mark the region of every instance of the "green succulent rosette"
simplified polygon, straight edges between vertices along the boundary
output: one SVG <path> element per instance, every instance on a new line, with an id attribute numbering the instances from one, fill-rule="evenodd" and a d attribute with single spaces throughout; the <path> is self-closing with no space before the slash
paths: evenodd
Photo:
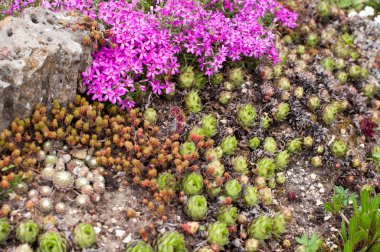
<path id="1" fill-rule="evenodd" d="M 158 239 L 156 249 L 157 252 L 187 252 L 186 242 L 184 236 L 178 232 L 174 231 L 175 232 L 168 232 L 164 234 Z"/>

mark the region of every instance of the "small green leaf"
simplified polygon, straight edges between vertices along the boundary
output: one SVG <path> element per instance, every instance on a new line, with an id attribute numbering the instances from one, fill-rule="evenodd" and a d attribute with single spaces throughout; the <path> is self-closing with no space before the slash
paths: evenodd
<path id="1" fill-rule="evenodd" d="M 2 168 L 1 171 L 4 172 L 9 170 L 15 167 L 14 165 L 9 165 L 9 166 Z"/>

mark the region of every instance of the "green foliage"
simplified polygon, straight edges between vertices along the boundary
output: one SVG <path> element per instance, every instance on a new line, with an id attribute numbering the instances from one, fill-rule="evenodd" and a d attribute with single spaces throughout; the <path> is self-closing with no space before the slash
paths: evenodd
<path id="1" fill-rule="evenodd" d="M 337 115 L 341 110 L 341 107 L 339 102 L 337 101 L 335 101 L 327 105 L 326 106 L 323 111 L 322 116 L 323 121 L 328 125 L 331 125 L 332 123 L 335 119 Z"/>
<path id="2" fill-rule="evenodd" d="M 181 155 L 193 155 L 197 153 L 197 148 L 194 142 L 190 141 L 187 141 L 182 144 L 181 143 L 180 149 L 179 151 Z"/>
<path id="3" fill-rule="evenodd" d="M 274 177 L 274 173 L 276 166 L 273 159 L 265 157 L 263 158 L 257 162 L 257 167 L 259 176 L 261 176 L 267 179 L 269 179 Z"/>
<path id="4" fill-rule="evenodd" d="M 272 137 L 267 137 L 264 141 L 264 146 L 263 144 L 264 150 L 265 150 L 270 153 L 273 154 L 276 152 L 277 148 L 277 144 L 274 138 Z"/>
<path id="5" fill-rule="evenodd" d="M 336 140 L 331 144 L 330 148 L 332 155 L 336 157 L 344 157 L 346 155 L 348 148 L 347 143 L 343 140 Z"/>
<path id="6" fill-rule="evenodd" d="M 224 79 L 223 74 L 220 72 L 218 72 L 211 76 L 211 83 L 214 85 L 221 85 L 223 83 Z"/>
<path id="7" fill-rule="evenodd" d="M 154 124 L 156 122 L 157 118 L 157 113 L 155 109 L 153 108 L 149 108 L 145 110 L 143 114 L 143 119 L 150 122 L 150 123 Z"/>
<path id="8" fill-rule="evenodd" d="M 233 68 L 229 70 L 228 80 L 235 86 L 237 87 L 242 85 L 244 81 L 244 72 L 242 68 Z"/>
<path id="9" fill-rule="evenodd" d="M 304 234 L 300 237 L 296 237 L 296 241 L 303 246 L 303 249 L 299 251 L 302 252 L 318 252 L 321 247 L 323 243 L 323 241 L 318 235 L 314 234 L 313 233 L 309 239 L 309 236 L 306 234 Z"/>
<path id="10" fill-rule="evenodd" d="M 158 175 L 157 182 L 159 190 L 165 190 L 167 189 L 176 190 L 177 186 L 177 180 L 174 176 L 174 175 L 168 172 L 163 172 Z"/>
<path id="11" fill-rule="evenodd" d="M 190 92 L 185 96 L 185 103 L 186 107 L 188 110 L 189 111 L 196 114 L 197 113 L 201 111 L 202 107 L 201 99 L 197 91 L 194 90 Z"/>
<path id="12" fill-rule="evenodd" d="M 290 155 L 287 150 L 283 150 L 276 155 L 275 160 L 276 167 L 279 169 L 284 169 L 286 167 L 289 162 Z"/>
<path id="13" fill-rule="evenodd" d="M 94 245 L 95 244 L 97 239 L 96 234 L 94 229 L 90 224 L 86 223 L 81 223 L 76 226 L 73 233 L 74 239 L 76 244 L 81 248 L 88 248 Z"/>
<path id="14" fill-rule="evenodd" d="M 238 109 L 237 114 L 237 120 L 240 126 L 241 125 L 243 127 L 249 127 L 253 126 L 256 116 L 256 109 L 250 104 L 245 104 Z"/>
<path id="15" fill-rule="evenodd" d="M 280 214 L 276 214 L 273 219 L 273 228 L 272 233 L 277 236 L 281 236 L 280 235 L 285 233 L 286 229 L 286 222 L 284 217 L 283 214 L 279 213 Z"/>
<path id="16" fill-rule="evenodd" d="M 16 236 L 18 240 L 22 243 L 34 243 L 36 240 L 38 236 L 39 232 L 39 228 L 37 224 L 37 223 L 32 220 L 27 220 L 19 224 L 16 230 Z"/>
<path id="17" fill-rule="evenodd" d="M 191 173 L 186 176 L 185 177 L 182 182 L 182 188 L 185 194 L 188 195 L 195 195 L 201 193 L 201 192 L 203 188 L 203 178 L 201 174 L 193 172 L 194 173 Z"/>
<path id="18" fill-rule="evenodd" d="M 372 198 L 370 197 L 370 193 L 366 190 L 362 190 L 360 197 L 360 207 L 358 204 L 356 199 L 354 200 L 353 205 L 353 214 L 347 225 L 343 219 L 342 226 L 340 231 L 340 235 L 343 242 L 343 252 L 353 252 L 357 251 L 364 252 L 375 252 L 380 250 L 380 213 L 379 209 L 380 205 L 380 195 L 377 195 Z"/>
<path id="19" fill-rule="evenodd" d="M 281 103 L 277 105 L 275 114 L 274 115 L 274 119 L 281 122 L 281 121 L 285 120 L 288 115 L 290 111 L 290 107 L 288 103 L 282 102 Z"/>
<path id="20" fill-rule="evenodd" d="M 342 209 L 343 208 L 348 206 L 350 200 L 351 201 L 353 202 L 357 198 L 357 194 L 354 193 L 350 194 L 348 193 L 348 189 L 345 189 L 341 186 L 336 186 L 334 190 L 335 193 L 333 194 L 331 202 L 326 203 L 324 204 L 325 210 L 334 214 L 339 214 Z"/>
<path id="21" fill-rule="evenodd" d="M 247 158 L 243 156 L 238 156 L 233 159 L 233 161 L 232 161 L 235 172 L 242 174 L 244 174 L 248 173 L 248 167 Z"/>
<path id="22" fill-rule="evenodd" d="M 249 142 L 249 148 L 251 148 L 253 150 L 257 149 L 259 147 L 260 143 L 260 139 L 258 137 L 254 137 L 250 139 Z"/>
<path id="23" fill-rule="evenodd" d="M 248 228 L 248 234 L 250 238 L 254 238 L 260 240 L 265 240 L 271 238 L 272 234 L 273 224 L 273 219 L 266 215 L 261 215 L 261 216 L 257 218 L 252 221 Z"/>
<path id="24" fill-rule="evenodd" d="M 178 87 L 182 89 L 187 89 L 191 88 L 194 84 L 195 78 L 195 74 L 192 66 L 186 66 L 182 68 L 181 68 L 179 77 L 178 78 Z"/>
<path id="25" fill-rule="evenodd" d="M 125 252 L 154 252 L 153 247 L 148 244 L 147 244 L 143 241 L 138 241 L 138 242 L 128 247 Z"/>
<path id="26" fill-rule="evenodd" d="M 187 252 L 186 243 L 185 239 L 183 235 L 175 231 L 173 232 L 166 232 L 163 236 L 158 239 L 156 248 L 157 252 L 166 252 L 170 251 L 177 252 Z"/>
<path id="27" fill-rule="evenodd" d="M 201 220 L 205 219 L 208 210 L 206 198 L 202 195 L 195 195 L 190 197 L 186 203 L 185 210 L 186 213 L 191 219 L 196 220 Z"/>
<path id="28" fill-rule="evenodd" d="M 292 154 L 294 153 L 298 153 L 302 148 L 302 143 L 301 139 L 297 139 L 299 138 L 295 139 L 294 139 L 290 141 L 287 145 L 287 150 L 290 151 L 288 152 Z"/>
<path id="29" fill-rule="evenodd" d="M 220 147 L 222 149 L 223 153 L 223 155 L 229 155 L 233 153 L 236 150 L 237 146 L 237 140 L 235 136 L 231 135 L 226 137 L 225 137 L 221 140 Z"/>
<path id="30" fill-rule="evenodd" d="M 257 187 L 252 186 L 248 186 L 245 190 L 244 197 L 244 201 L 245 205 L 250 206 L 250 207 L 258 203 L 258 191 Z"/>
<path id="31" fill-rule="evenodd" d="M 11 230 L 11 226 L 9 222 L 6 218 L 1 218 L 0 221 L 0 244 L 4 243 L 8 238 L 10 234 Z"/>
<path id="32" fill-rule="evenodd" d="M 216 118 L 211 114 L 210 114 L 202 117 L 202 124 L 201 126 L 203 130 L 204 134 L 206 137 L 210 137 L 214 136 L 217 132 Z"/>
<path id="33" fill-rule="evenodd" d="M 65 252 L 67 251 L 67 247 L 66 242 L 59 233 L 51 231 L 49 231 L 42 235 L 39 239 L 39 246 L 37 252 Z"/>
<path id="34" fill-rule="evenodd" d="M 227 244 L 228 243 L 229 231 L 226 223 L 220 222 L 221 221 L 216 221 L 216 222 L 209 224 L 207 231 L 207 239 L 210 244 L 216 244 L 220 246 L 223 246 Z"/>
<path id="35" fill-rule="evenodd" d="M 238 210 L 236 207 L 226 206 L 222 206 L 219 210 L 219 212 L 217 216 L 218 221 L 223 222 L 221 223 L 226 223 L 228 227 L 229 226 L 234 225 L 237 219 L 238 215 Z"/>
<path id="36" fill-rule="evenodd" d="M 225 191 L 226 195 L 231 197 L 233 199 L 237 199 L 239 197 L 241 190 L 242 192 L 242 187 L 238 180 L 234 179 L 233 180 L 229 180 L 225 185 Z"/>
<path id="37" fill-rule="evenodd" d="M 212 171 L 212 174 L 215 176 L 222 176 L 225 170 L 224 165 L 219 161 L 221 160 L 216 159 L 212 160 L 208 165 L 208 169 L 209 167 Z"/>

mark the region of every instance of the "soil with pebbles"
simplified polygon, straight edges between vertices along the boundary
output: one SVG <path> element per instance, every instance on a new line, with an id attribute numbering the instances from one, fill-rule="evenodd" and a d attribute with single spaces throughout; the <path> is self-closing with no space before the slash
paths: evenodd
<path id="1" fill-rule="evenodd" d="M 286 177 L 286 185 L 276 187 L 274 191 L 274 204 L 268 207 L 260 204 L 250 209 L 239 206 L 240 213 L 246 216 L 249 221 L 263 213 L 273 214 L 283 207 L 290 207 L 293 212 L 293 219 L 287 226 L 287 233 L 280 239 L 290 239 L 293 243 L 290 249 L 283 249 L 279 241 L 271 240 L 263 251 L 294 251 L 295 244 L 294 238 L 305 233 L 317 233 L 324 237 L 331 251 L 336 251 L 339 244 L 338 229 L 340 225 L 340 219 L 324 211 L 323 203 L 328 202 L 336 185 L 341 185 L 356 192 L 363 184 L 376 182 L 377 178 L 368 163 L 369 172 L 363 173 L 351 167 L 350 163 L 353 157 L 360 156 L 364 162 L 372 144 L 380 144 L 380 138 L 375 138 L 369 141 L 364 138 L 358 138 L 358 115 L 371 116 L 371 104 L 366 101 L 360 93 L 351 93 L 347 86 L 337 89 L 331 88 L 336 82 L 335 77 L 322 69 L 317 63 L 324 56 L 318 56 L 309 65 L 308 72 L 298 72 L 291 68 L 285 71 L 293 86 L 304 86 L 306 98 L 313 94 L 320 94 L 324 105 L 330 100 L 355 96 L 350 100 L 353 104 L 346 113 L 340 116 L 332 128 L 327 128 L 312 119 L 312 115 L 305 105 L 305 98 L 301 101 L 291 96 L 290 101 L 292 110 L 286 122 L 272 125 L 267 131 L 257 125 L 249 130 L 243 130 L 235 121 L 236 110 L 240 104 L 254 103 L 260 117 L 272 113 L 275 105 L 281 100 L 282 92 L 275 88 L 272 99 L 263 103 L 262 81 L 252 76 L 257 76 L 257 72 L 250 72 L 244 85 L 233 92 L 234 97 L 231 104 L 226 107 L 219 105 L 216 100 L 223 88 L 209 86 L 201 93 L 203 104 L 202 113 L 195 115 L 187 115 L 184 129 L 182 133 L 182 137 L 195 125 L 200 123 L 202 115 L 212 113 L 218 120 L 218 133 L 214 140 L 218 143 L 223 136 L 234 133 L 238 139 L 240 150 L 236 155 L 247 154 L 252 165 L 262 157 L 270 155 L 261 150 L 247 152 L 247 143 L 249 138 L 257 136 L 263 139 L 268 136 L 274 136 L 280 148 L 284 148 L 286 142 L 290 139 L 311 135 L 315 141 L 313 148 L 303 150 L 300 154 L 293 156 L 285 171 Z M 90 251 L 121 251 L 130 242 L 140 239 L 140 232 L 143 227 L 146 231 L 151 245 L 159 234 L 167 230 L 180 229 L 180 224 L 188 221 L 180 205 L 169 206 L 168 222 L 163 222 L 156 213 L 148 210 L 141 200 L 149 196 L 147 192 L 136 186 L 122 173 L 115 174 L 106 179 L 106 190 L 99 202 L 86 210 L 77 208 L 72 200 L 76 193 L 64 194 L 57 192 L 52 195 L 53 200 L 58 201 L 63 197 L 68 204 L 68 210 L 63 214 L 54 214 L 57 228 L 70 238 L 72 229 L 77 223 L 85 221 L 93 224 L 98 235 L 97 247 Z M 375 29 L 373 22 L 356 17 L 348 21 L 355 38 L 354 43 L 361 49 L 362 57 L 359 64 L 369 67 L 369 80 L 379 86 L 380 73 L 378 68 L 380 28 Z M 157 123 L 161 128 L 161 135 L 169 135 L 177 129 L 177 122 L 174 116 L 170 114 L 170 108 L 176 106 L 183 108 L 182 94 L 174 100 L 151 98 L 145 107 L 154 107 L 158 112 L 159 117 Z M 345 159 L 332 159 L 327 150 L 323 155 L 323 166 L 319 168 L 311 167 L 310 158 L 314 156 L 317 145 L 324 145 L 327 149 L 332 140 L 339 137 L 349 141 L 350 151 Z M 22 218 L 30 217 L 46 224 L 44 228 L 50 228 L 45 214 L 38 211 L 28 212 L 23 206 L 25 199 L 16 195 L 12 200 L 19 208 L 11 213 L 11 222 L 16 223 Z M 205 232 L 201 231 L 194 237 L 186 236 L 191 252 L 205 244 Z M 232 237 L 230 244 L 226 246 L 226 251 L 242 251 L 242 241 L 236 237 Z M 132 218 L 128 218 L 127 209 L 133 209 L 137 215 Z M 204 225 L 214 220 L 210 217 L 200 224 Z M 232 172 L 231 166 L 226 164 L 226 170 Z M 264 81 L 274 87 L 274 81 Z M 230 164 L 229 158 L 225 158 L 224 163 Z M 74 245 L 70 244 L 73 251 L 77 251 Z M 353 84 L 360 90 L 361 84 Z M 6 251 L 14 251 L 10 245 Z M 339 24 L 335 23 L 332 25 L 338 29 Z M 156 228 L 149 227 L 153 222 Z M 238 230 L 246 225 L 240 224 Z M 348 121 L 352 126 L 346 127 Z M 185 90 L 178 93 L 186 94 Z M 211 208 L 210 212 L 217 211 Z"/>

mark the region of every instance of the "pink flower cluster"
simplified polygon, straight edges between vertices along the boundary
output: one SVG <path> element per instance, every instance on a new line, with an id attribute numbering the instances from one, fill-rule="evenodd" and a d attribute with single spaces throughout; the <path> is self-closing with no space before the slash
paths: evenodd
<path id="1" fill-rule="evenodd" d="M 221 70 L 225 62 L 241 60 L 242 57 L 267 58 L 275 63 L 279 61 L 277 51 L 275 47 L 275 36 L 272 29 L 261 25 L 260 21 L 268 14 L 274 15 L 273 23 L 281 22 L 286 27 L 293 28 L 296 24 L 297 14 L 288 10 L 273 0 L 157 0 L 155 5 L 148 10 L 140 10 L 145 0 L 119 1 L 115 0 L 103 1 L 96 6 L 91 0 L 42 0 L 42 7 L 57 10 L 78 10 L 101 21 L 110 30 L 109 44 L 93 54 L 93 65 L 84 74 L 84 84 L 92 98 L 101 101 L 109 101 L 122 107 L 128 109 L 134 106 L 133 93 L 150 89 L 154 94 L 171 93 L 175 84 L 171 82 L 171 76 L 178 73 L 182 62 L 178 59 L 180 55 L 191 56 L 198 60 L 197 66 L 208 76 Z M 35 3 L 35 0 L 15 0 L 9 9 L 19 11 L 24 7 Z"/>

